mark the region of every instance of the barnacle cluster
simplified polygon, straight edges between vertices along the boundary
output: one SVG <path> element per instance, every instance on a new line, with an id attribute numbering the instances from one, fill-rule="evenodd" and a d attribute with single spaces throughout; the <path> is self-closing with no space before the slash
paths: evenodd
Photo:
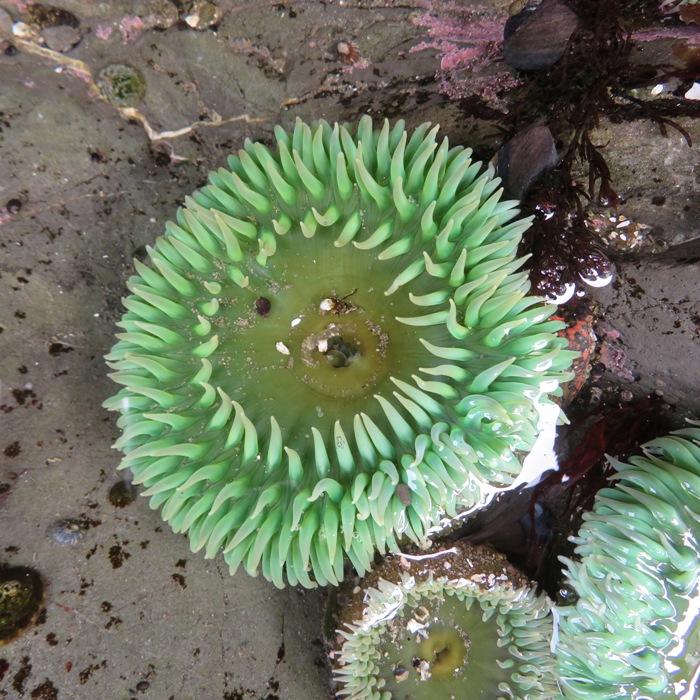
<path id="1" fill-rule="evenodd" d="M 646 698 L 695 697 L 690 687 L 698 681 L 692 678 L 698 661 L 698 612 L 700 608 L 700 427 L 689 427 L 645 444 L 643 456 L 632 457 L 629 464 L 610 460 L 617 471 L 615 486 L 598 491 L 593 510 L 583 516 L 585 521 L 575 540 L 577 561 L 565 560 L 569 584 L 579 597 L 576 604 L 559 609 L 558 674 L 564 696 L 571 700 L 600 700 L 615 697 Z"/>
<path id="2" fill-rule="evenodd" d="M 339 685 L 337 697 L 352 700 L 418 700 L 430 698 L 518 698 L 522 700 L 553 700 L 560 697 L 554 675 L 554 658 L 549 648 L 553 628 L 549 599 L 539 593 L 498 554 L 467 545 L 457 545 L 423 565 L 412 562 L 409 570 L 400 571 L 391 558 L 377 569 L 374 585 L 363 587 L 357 596 L 361 601 L 361 612 L 338 632 L 344 641 L 335 660 L 334 676 Z M 347 609 L 353 611 L 356 607 L 351 603 Z"/>
<path id="3" fill-rule="evenodd" d="M 516 219 L 515 201 L 500 201 L 499 181 L 461 146 L 452 146 L 426 123 L 409 134 L 402 122 L 375 129 L 367 117 L 355 129 L 321 122 L 312 127 L 298 120 L 291 135 L 278 126 L 273 149 L 250 141 L 187 200 L 149 253 L 150 265 L 137 262 L 117 343 L 107 358 L 113 380 L 124 387 L 104 405 L 120 412 L 122 463 L 176 532 L 188 532 L 193 551 L 203 549 L 210 558 L 221 549 L 232 573 L 241 565 L 253 576 L 259 572 L 277 585 L 338 583 L 346 554 L 360 574 L 369 569 L 375 549 L 397 551 L 401 537 L 423 544 L 429 529 L 445 516 L 454 517 L 515 480 L 538 434 L 539 408 L 566 377 L 571 358 L 549 308 L 532 296 L 516 250 L 529 221 Z"/>

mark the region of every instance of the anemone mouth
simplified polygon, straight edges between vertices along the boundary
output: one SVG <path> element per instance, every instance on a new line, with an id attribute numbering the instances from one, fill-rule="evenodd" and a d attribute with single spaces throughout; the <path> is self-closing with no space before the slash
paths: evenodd
<path id="1" fill-rule="evenodd" d="M 275 151 L 250 141 L 188 199 L 150 251 L 150 266 L 137 262 L 117 343 L 106 359 L 122 389 L 104 405 L 120 412 L 122 467 L 130 469 L 176 532 L 188 532 L 192 548 L 213 557 L 221 548 L 232 572 L 242 564 L 250 574 L 261 573 L 277 585 L 338 583 L 346 554 L 360 573 L 369 570 L 374 549 L 397 551 L 400 537 L 423 543 L 432 524 L 479 504 L 487 491 L 507 487 L 521 470 L 518 454 L 530 450 L 538 434 L 538 407 L 563 379 L 572 358 L 548 309 L 532 296 L 515 250 L 530 221 L 514 220 L 516 202 L 502 202 L 493 171 L 471 161 L 471 150 L 438 141 L 427 123 L 409 135 L 402 122 L 376 130 L 365 117 L 356 130 L 321 122 L 311 127 L 299 121 L 291 135 L 277 127 Z"/>
<path id="2" fill-rule="evenodd" d="M 346 623 L 339 633 L 344 641 L 335 657 L 334 678 L 339 683 L 338 698 L 381 700 L 419 700 L 438 697 L 476 697 L 488 700 L 507 697 L 546 700 L 560 697 L 554 678 L 554 659 L 548 647 L 553 627 L 549 601 L 544 595 L 538 595 L 523 576 L 511 568 L 503 557 L 490 551 L 466 545 L 458 545 L 404 571 L 391 559 L 382 564 L 361 586 L 342 615 Z"/>
<path id="3" fill-rule="evenodd" d="M 645 698 L 677 697 L 689 700 L 698 696 L 697 666 L 700 653 L 700 436 L 699 427 L 689 427 L 643 445 L 643 454 L 624 463 L 608 458 L 617 471 L 614 486 L 600 490 L 575 539 L 577 560 L 561 559 L 568 566 L 567 581 L 578 597 L 577 603 L 558 609 L 560 638 L 556 650 L 561 689 L 566 699 L 595 700 L 614 697 Z"/>

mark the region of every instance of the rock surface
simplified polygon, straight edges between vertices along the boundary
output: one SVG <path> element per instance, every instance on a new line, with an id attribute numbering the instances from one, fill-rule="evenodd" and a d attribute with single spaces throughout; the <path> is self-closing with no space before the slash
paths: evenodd
<path id="1" fill-rule="evenodd" d="M 602 305 L 599 335 L 604 336 L 614 329 L 622 355 L 607 370 L 605 378 L 628 384 L 628 389 L 636 398 L 655 393 L 674 406 L 673 423 L 680 427 L 687 418 L 700 418 L 700 279 L 700 238 L 646 259 L 619 262 L 615 281 L 611 286 L 593 291 L 592 296 Z"/>
<path id="2" fill-rule="evenodd" d="M 45 607 L 35 627 L 0 651 L 0 698 L 87 698 L 118 697 L 322 700 L 330 694 L 321 642 L 323 591 L 280 590 L 242 573 L 230 578 L 221 561 L 190 554 L 185 538 L 173 534 L 143 498 L 117 509 L 108 500 L 119 457 L 110 447 L 120 431 L 100 403 L 115 391 L 102 358 L 112 345 L 134 256 L 140 259 L 180 203 L 247 138 L 267 140 L 275 124 L 292 125 L 296 117 L 354 122 L 361 116 L 439 123 L 452 142 L 472 146 L 480 158 L 490 159 L 503 143 L 491 122 L 469 115 L 438 92 L 435 52 L 410 50 L 420 41 L 409 5 L 386 1 L 244 3 L 217 2 L 223 16 L 215 27 L 189 28 L 175 4 L 163 1 L 91 3 L 66 0 L 61 5 L 79 18 L 84 38 L 66 55 L 38 45 L 31 33 L 11 38 L 18 51 L 0 52 L 0 148 L 0 505 L 3 562 L 13 566 L 32 565 L 49 581 Z M 697 262 L 689 255 L 677 262 L 670 258 L 619 260 L 618 284 L 595 293 L 604 310 L 603 327 L 617 331 L 635 381 L 629 385 L 640 393 L 658 388 L 678 405 L 678 416 L 700 415 Z M 620 211 L 649 224 L 658 236 L 673 244 L 699 237 L 700 201 L 697 156 L 672 129 L 667 140 L 648 122 L 613 125 L 603 122 L 600 135 L 617 189 L 626 196 Z M 144 74 L 147 90 L 139 107 L 118 108 L 102 100 L 93 83 L 101 70 L 111 64 L 130 64 Z M 60 544 L 45 533 L 54 522 L 71 517 L 87 527 L 74 544 Z M 358 58 L 347 64 L 336 50 L 340 41 L 357 47 Z M 13 22 L 21 19 L 20 3 L 6 4 Z M 685 126 L 700 140 L 696 122 Z"/>

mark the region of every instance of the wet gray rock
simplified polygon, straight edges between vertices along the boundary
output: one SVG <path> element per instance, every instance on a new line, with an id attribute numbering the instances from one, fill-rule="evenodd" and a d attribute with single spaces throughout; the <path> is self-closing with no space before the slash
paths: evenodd
<path id="1" fill-rule="evenodd" d="M 592 291 L 591 295 L 601 306 L 603 329 L 616 331 L 625 357 L 625 365 L 633 375 L 633 383 L 628 386 L 634 396 L 639 397 L 655 393 L 660 395 L 670 404 L 679 407 L 672 419 L 681 426 L 685 418 L 700 418 L 700 296 L 700 238 L 659 254 L 633 261 L 623 261 L 618 264 L 618 273 L 612 285 Z"/>

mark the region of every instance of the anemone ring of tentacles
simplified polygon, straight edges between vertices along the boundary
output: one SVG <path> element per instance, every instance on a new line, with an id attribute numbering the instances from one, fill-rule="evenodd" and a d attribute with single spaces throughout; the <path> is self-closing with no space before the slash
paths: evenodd
<path id="1" fill-rule="evenodd" d="M 398 557 L 386 559 L 361 582 L 340 611 L 339 648 L 333 655 L 335 680 L 338 684 L 337 697 L 349 700 L 432 700 L 436 698 L 486 698 L 520 700 L 557 700 L 561 697 L 554 674 L 555 661 L 550 649 L 553 624 L 550 600 L 496 552 L 457 542 L 447 550 L 415 558 L 421 561 L 401 562 Z"/>
<path id="2" fill-rule="evenodd" d="M 568 700 L 605 700 L 612 697 L 695 698 L 698 687 L 698 636 L 700 632 L 700 427 L 689 427 L 643 445 L 643 455 L 631 457 L 628 464 L 610 459 L 617 472 L 612 486 L 598 491 L 592 511 L 584 515 L 584 522 L 573 542 L 577 543 L 575 560 L 566 559 L 568 583 L 578 597 L 575 604 L 559 608 L 559 641 L 557 645 L 558 674 L 563 695 Z"/>
<path id="3" fill-rule="evenodd" d="M 221 548 L 232 572 L 242 565 L 253 576 L 260 571 L 277 585 L 338 583 L 346 554 L 360 573 L 369 569 L 374 549 L 397 551 L 400 537 L 422 542 L 433 524 L 479 502 L 487 488 L 508 486 L 521 469 L 519 454 L 529 452 L 538 434 L 538 404 L 557 388 L 571 359 L 548 308 L 531 295 L 516 250 L 529 221 L 516 220 L 515 201 L 500 201 L 499 181 L 461 146 L 452 147 L 425 123 L 410 134 L 402 122 L 376 130 L 365 117 L 355 130 L 339 125 L 297 123 L 292 134 L 277 127 L 273 149 L 250 141 L 189 198 L 149 251 L 150 265 L 136 263 L 137 275 L 131 278 L 118 342 L 106 359 L 122 389 L 104 405 L 120 412 L 122 462 L 175 531 L 188 533 L 192 548 L 213 557 Z"/>

